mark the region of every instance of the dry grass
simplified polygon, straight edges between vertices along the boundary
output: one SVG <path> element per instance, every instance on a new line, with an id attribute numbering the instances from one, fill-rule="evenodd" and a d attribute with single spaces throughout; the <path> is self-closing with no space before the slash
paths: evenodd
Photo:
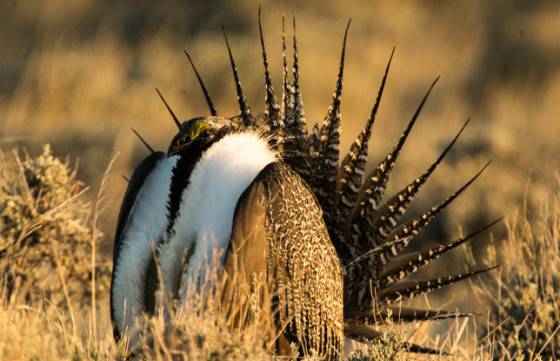
<path id="1" fill-rule="evenodd" d="M 13 289 L 2 284 L 1 328 L 21 332 L 0 339 L 0 359 L 56 358 L 114 358 L 120 351 L 113 345 L 108 322 L 107 276 L 118 209 L 126 184 L 119 175 L 130 175 L 146 151 L 129 129 L 133 125 L 156 149 L 166 149 L 175 128 L 153 88 L 158 86 L 181 119 L 207 114 L 206 106 L 182 50 L 188 50 L 205 80 L 221 115 L 237 115 L 235 93 L 220 25 L 225 24 L 245 90 L 255 113 L 263 110 L 262 70 L 256 17 L 258 5 L 250 1 L 201 3 L 170 1 L 160 4 L 132 1 L 17 0 L 0 2 L 0 135 L 0 146 L 5 154 L 5 173 L 13 182 L 20 169 L 11 148 L 28 149 L 31 154 L 40 154 L 42 144 L 52 143 L 56 154 L 69 154 L 82 160 L 74 179 L 81 179 L 93 189 L 76 198 L 82 188 L 72 181 L 59 197 L 68 202 L 51 214 L 50 230 L 67 235 L 74 246 L 81 245 L 75 261 L 67 257 L 73 250 L 67 243 L 39 242 L 44 249 L 35 258 L 15 252 L 9 262 L 4 256 L 0 267 L 19 257 L 28 265 L 15 271 L 30 274 L 29 287 Z M 347 51 L 342 121 L 344 150 L 366 121 L 392 46 L 397 48 L 371 143 L 370 167 L 381 159 L 393 145 L 433 78 L 443 75 L 399 159 L 388 192 L 397 191 L 430 165 L 468 116 L 474 120 L 406 215 L 416 215 L 458 188 L 489 159 L 495 159 L 491 167 L 473 187 L 423 232 L 418 243 L 425 245 L 453 238 L 458 226 L 470 231 L 503 215 L 510 219 L 509 228 L 494 229 L 496 262 L 503 264 L 499 279 L 492 281 L 497 289 L 512 282 L 533 287 L 522 305 L 489 304 L 497 319 L 490 318 L 490 332 L 504 320 L 502 307 L 513 307 L 517 316 L 529 312 L 532 302 L 542 302 L 546 314 L 547 283 L 556 288 L 554 271 L 524 257 L 530 268 L 519 268 L 521 257 L 500 248 L 515 242 L 557 249 L 546 234 L 553 234 L 554 205 L 547 211 L 539 204 L 555 186 L 554 172 L 560 167 L 556 137 L 560 132 L 560 76 L 559 5 L 552 1 L 476 1 L 462 4 L 427 1 L 411 1 L 346 5 L 332 0 L 299 2 L 287 0 L 263 5 L 263 26 L 275 88 L 280 90 L 280 19 L 283 10 L 289 19 L 292 8 L 297 18 L 302 88 L 308 122 L 322 121 L 334 86 L 344 26 L 352 18 Z M 492 332 L 484 348 L 476 346 L 474 324 L 450 324 L 422 326 L 413 336 L 427 346 L 453 348 L 469 358 L 507 357 L 500 345 L 490 352 L 488 343 L 502 331 L 506 349 L 512 328 Z M 469 287 L 453 287 L 430 298 L 429 303 L 473 312 Z M 120 153 L 104 189 L 114 196 L 104 201 L 98 222 L 105 235 L 94 238 L 90 215 L 109 159 Z M 457 251 L 432 267 L 462 273 L 464 256 Z M 18 226 L 31 231 L 42 212 L 18 218 Z M 488 262 L 487 246 L 474 247 L 472 264 Z M 544 344 L 557 323 L 536 327 Z M 532 185 L 524 207 L 525 182 L 532 169 Z M 97 327 L 93 327 L 91 302 L 97 303 Z M 517 207 L 525 210 L 518 223 L 512 213 Z M 534 314 L 523 327 L 544 317 Z M 92 265 L 92 244 L 97 248 L 94 269 Z M 96 273 L 96 287 L 91 289 L 91 273 Z M 548 224 L 541 217 L 550 212 Z M 3 230 L 19 229 L 2 224 Z"/>
<path id="2" fill-rule="evenodd" d="M 527 360 L 533 360 L 539 356 L 545 360 L 558 358 L 560 354 L 560 314 L 558 301 L 560 294 L 560 210 L 559 198 L 560 193 L 556 192 L 552 202 L 542 201 L 539 221 L 531 224 L 524 215 L 507 222 L 508 240 L 505 245 L 499 249 L 490 246 L 489 255 L 489 263 L 503 263 L 500 272 L 496 274 L 491 283 L 478 288 L 478 292 L 486 299 L 489 306 L 488 317 L 488 328 L 481 333 L 482 338 L 493 342 L 495 356 L 507 359 L 518 359 L 521 355 Z"/>
<path id="3" fill-rule="evenodd" d="M 15 171 L 9 174 L 6 163 L 0 163 L 0 174 L 4 183 L 1 206 L 3 245 L 0 262 L 4 270 L 4 277 L 0 291 L 0 325 L 4 336 L 0 341 L 0 356 L 12 360 L 56 359 L 83 360 L 122 359 L 129 351 L 125 341 L 115 345 L 109 320 L 107 291 L 102 270 L 109 267 L 110 260 L 101 254 L 97 262 L 93 257 L 98 230 L 94 233 L 103 203 L 103 195 L 112 163 L 106 173 L 94 207 L 81 203 L 80 185 L 67 165 L 54 160 L 47 145 L 41 156 L 21 161 L 15 151 Z M 487 264 L 503 263 L 502 271 L 474 284 L 478 296 L 489 308 L 488 323 L 482 325 L 470 335 L 466 320 L 458 320 L 448 329 L 437 335 L 426 333 L 424 325 L 412 331 L 387 321 L 383 338 L 363 346 L 347 348 L 347 360 L 411 360 L 424 357 L 407 354 L 405 340 L 455 354 L 454 358 L 473 360 L 530 360 L 554 358 L 558 352 L 560 322 L 556 301 L 559 286 L 560 205 L 555 197 L 552 207 L 543 202 L 540 221 L 532 228 L 526 217 L 508 224 L 509 240 L 499 253 L 491 244 Z M 266 358 L 270 350 L 258 324 L 241 332 L 228 327 L 214 311 L 211 300 L 201 301 L 194 296 L 179 317 L 172 317 L 167 326 L 162 313 L 145 320 L 140 344 L 133 352 L 147 360 L 222 360 L 254 360 Z M 105 264 L 97 273 L 91 271 Z M 77 262 L 78 254 L 86 259 Z M 299 356 L 294 348 L 294 359 Z"/>

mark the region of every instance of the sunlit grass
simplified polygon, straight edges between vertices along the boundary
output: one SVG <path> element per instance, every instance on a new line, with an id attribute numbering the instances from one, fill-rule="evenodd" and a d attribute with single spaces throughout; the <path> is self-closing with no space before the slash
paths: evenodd
<path id="1" fill-rule="evenodd" d="M 0 339 L 0 356 L 12 360 L 33 360 L 37 359 L 80 360 L 121 359 L 130 352 L 149 360 L 261 359 L 272 353 L 270 339 L 255 326 L 242 331 L 229 328 L 213 310 L 211 299 L 202 303 L 194 296 L 180 315 L 167 324 L 161 314 L 144 319 L 140 344 L 130 351 L 125 340 L 115 345 L 109 320 L 106 272 L 111 260 L 101 252 L 94 261 L 92 242 L 96 236 L 92 232 L 103 202 L 101 191 L 95 207 L 80 201 L 83 185 L 77 181 L 68 165 L 52 157 L 48 145 L 41 156 L 21 161 L 15 151 L 13 169 L 2 161 L 0 174 L 5 185 L 1 199 L 3 247 L 0 251 L 0 264 L 4 269 L 0 296 L 0 327 L 4 336 Z M 480 322 L 478 333 L 469 332 L 466 320 L 458 320 L 441 334 L 428 334 L 423 326 L 414 330 L 394 324 L 390 320 L 379 326 L 384 332 L 382 338 L 365 346 L 355 345 L 347 349 L 348 360 L 409 360 L 426 357 L 406 353 L 406 340 L 471 360 L 509 359 L 529 359 L 554 357 L 557 353 L 559 321 L 556 300 L 559 280 L 556 274 L 559 267 L 560 205 L 555 199 L 550 207 L 543 202 L 540 221 L 533 226 L 523 215 L 520 221 L 507 222 L 509 235 L 501 252 L 491 251 L 486 263 L 491 264 L 502 263 L 502 269 L 488 278 L 475 281 L 474 286 L 479 298 L 489 309 L 489 323 Z M 50 266 L 37 266 L 37 259 L 41 259 Z M 93 267 L 100 267 L 92 283 Z M 432 356 L 442 360 L 451 356 Z M 303 357 L 294 349 L 294 357 Z M 111 175 L 108 169 L 103 182 Z"/>

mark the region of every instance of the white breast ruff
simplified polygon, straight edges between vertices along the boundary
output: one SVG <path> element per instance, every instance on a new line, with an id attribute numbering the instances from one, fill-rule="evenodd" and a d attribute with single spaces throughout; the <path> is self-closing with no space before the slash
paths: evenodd
<path id="1" fill-rule="evenodd" d="M 174 224 L 172 238 L 160 246 L 160 262 L 162 279 L 167 289 L 177 295 L 182 266 L 181 262 L 186 248 L 194 250 L 183 280 L 184 286 L 180 293 L 182 305 L 186 301 L 187 289 L 201 267 L 212 269 L 212 258 L 214 250 L 222 252 L 221 263 L 230 240 L 234 211 L 240 196 L 262 169 L 267 165 L 277 160 L 276 154 L 270 150 L 266 141 L 253 132 L 227 135 L 205 152 L 193 170 L 188 187 L 183 191 L 179 214 Z"/>

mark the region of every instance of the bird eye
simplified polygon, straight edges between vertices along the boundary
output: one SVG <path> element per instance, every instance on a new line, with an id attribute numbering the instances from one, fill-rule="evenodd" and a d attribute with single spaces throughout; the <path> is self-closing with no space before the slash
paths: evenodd
<path id="1" fill-rule="evenodd" d="M 203 137 L 207 137 L 210 133 L 208 129 L 204 129 L 200 131 L 199 135 Z"/>

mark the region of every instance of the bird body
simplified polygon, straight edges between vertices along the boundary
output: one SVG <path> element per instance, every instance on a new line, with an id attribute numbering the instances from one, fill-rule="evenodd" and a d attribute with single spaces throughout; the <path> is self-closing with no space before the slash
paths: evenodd
<path id="1" fill-rule="evenodd" d="M 265 73 L 265 111 L 261 122 L 254 116 L 243 92 L 229 45 L 228 50 L 236 84 L 240 115 L 233 118 L 220 117 L 198 73 L 194 67 L 212 116 L 195 118 L 181 124 L 165 102 L 179 129 L 166 152 L 153 152 L 135 169 L 121 207 L 115 240 L 113 277 L 111 291 L 111 312 L 116 340 L 127 332 L 131 344 L 137 344 L 139 336 L 135 326 L 144 312 L 154 314 L 157 294 L 162 296 L 163 308 L 177 298 L 179 312 L 192 296 L 207 287 L 204 274 L 213 268 L 218 270 L 219 282 L 215 291 L 218 312 L 233 326 L 242 328 L 255 320 L 246 295 L 258 294 L 261 307 L 271 310 L 266 326 L 307 353 L 312 350 L 321 358 L 332 360 L 340 357 L 345 336 L 360 341 L 376 339 L 382 334 L 371 327 L 389 315 L 398 315 L 400 323 L 470 316 L 466 313 L 408 308 L 395 304 L 489 270 L 474 271 L 459 275 L 443 275 L 435 279 L 408 281 L 403 279 L 491 226 L 439 247 L 404 255 L 399 254 L 429 222 L 455 199 L 480 175 L 481 171 L 457 192 L 423 214 L 403 224 L 398 224 L 407 207 L 458 138 L 465 126 L 427 171 L 395 195 L 383 202 L 388 181 L 398 156 L 435 82 L 425 96 L 400 139 L 382 162 L 369 173 L 365 172 L 369 141 L 393 54 L 390 59 L 371 115 L 347 154 L 340 160 L 341 101 L 346 35 L 334 94 L 322 126 L 316 124 L 308 134 L 299 81 L 294 19 L 294 58 L 292 82 L 289 81 L 284 44 L 282 104 L 278 104 L 272 87 L 261 28 L 261 40 Z M 439 351 L 408 344 L 410 351 L 434 353 Z"/>

